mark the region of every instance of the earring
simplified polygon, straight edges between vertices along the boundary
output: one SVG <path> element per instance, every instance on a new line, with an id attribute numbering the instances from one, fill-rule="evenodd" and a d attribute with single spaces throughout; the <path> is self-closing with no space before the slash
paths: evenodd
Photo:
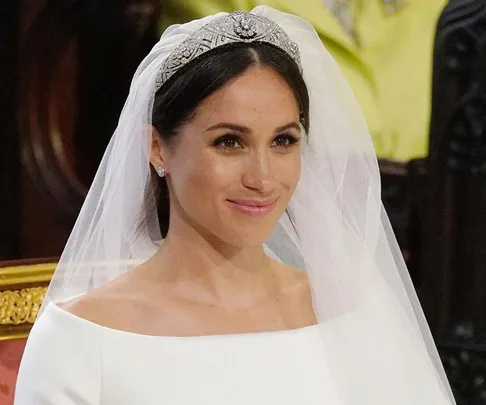
<path id="1" fill-rule="evenodd" d="M 165 175 L 165 169 L 162 167 L 160 166 L 156 168 L 156 171 L 159 177 L 164 177 Z"/>

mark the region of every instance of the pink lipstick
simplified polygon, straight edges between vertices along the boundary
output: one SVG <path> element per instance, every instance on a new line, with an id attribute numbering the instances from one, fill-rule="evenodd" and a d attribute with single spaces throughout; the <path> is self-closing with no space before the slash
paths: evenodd
<path id="1" fill-rule="evenodd" d="M 236 211 L 251 216 L 264 216 L 269 214 L 274 208 L 276 204 L 277 199 L 231 199 L 226 200 L 230 206 L 232 208 Z"/>

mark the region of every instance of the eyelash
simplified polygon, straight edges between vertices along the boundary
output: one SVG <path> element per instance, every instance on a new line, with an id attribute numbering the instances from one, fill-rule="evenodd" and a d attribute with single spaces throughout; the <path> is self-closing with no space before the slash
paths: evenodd
<path id="1" fill-rule="evenodd" d="M 213 142 L 213 146 L 227 150 L 234 150 L 242 148 L 240 138 L 238 135 L 228 134 L 218 138 Z M 278 145 L 274 147 L 282 148 L 289 148 L 294 145 L 299 143 L 300 139 L 290 134 L 281 134 L 276 137 L 272 143 L 278 140 L 283 140 L 287 143 L 284 145 Z M 240 146 L 228 146 L 224 143 L 229 141 L 234 142 Z"/>

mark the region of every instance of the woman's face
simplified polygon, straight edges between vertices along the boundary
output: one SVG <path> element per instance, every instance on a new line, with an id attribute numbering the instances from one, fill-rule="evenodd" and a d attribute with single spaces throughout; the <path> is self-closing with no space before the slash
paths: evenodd
<path id="1" fill-rule="evenodd" d="M 171 202 L 171 224 L 175 214 L 194 227 L 203 229 L 224 242 L 238 247 L 255 246 L 264 242 L 270 235 L 279 218 L 285 210 L 298 182 L 300 174 L 300 142 L 302 135 L 299 123 L 299 109 L 292 91 L 281 76 L 271 69 L 259 66 L 250 68 L 241 75 L 214 93 L 200 104 L 193 118 L 180 128 L 177 146 L 168 150 L 162 147 L 159 152 L 166 172 Z"/>

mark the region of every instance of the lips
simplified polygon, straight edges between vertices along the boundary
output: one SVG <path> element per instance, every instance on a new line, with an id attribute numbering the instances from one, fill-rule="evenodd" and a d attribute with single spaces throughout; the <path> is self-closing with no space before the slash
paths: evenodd
<path id="1" fill-rule="evenodd" d="M 277 198 L 273 198 L 271 199 L 230 199 L 226 200 L 231 208 L 238 212 L 251 216 L 264 216 L 269 214 L 274 208 L 277 202 Z"/>

